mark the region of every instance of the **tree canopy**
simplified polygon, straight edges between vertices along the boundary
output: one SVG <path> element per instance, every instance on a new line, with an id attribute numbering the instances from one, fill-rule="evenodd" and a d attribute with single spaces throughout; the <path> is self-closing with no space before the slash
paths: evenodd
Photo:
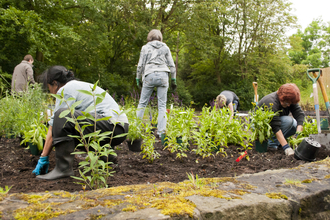
<path id="1" fill-rule="evenodd" d="M 252 81 L 256 81 L 261 85 L 260 96 L 276 90 L 280 85 L 291 80 L 300 64 L 301 68 L 314 67 L 327 67 L 329 62 L 330 24 L 317 19 L 307 28 L 288 38 L 285 32 L 296 25 L 297 18 L 291 14 L 291 7 L 288 0 L 91 0 L 0 0 L 0 65 L 3 72 L 11 74 L 14 68 L 26 54 L 31 54 L 35 58 L 34 69 L 36 78 L 50 65 L 62 65 L 74 71 L 79 79 L 91 82 L 99 80 L 102 87 L 118 95 L 128 95 L 135 87 L 135 74 L 141 48 L 146 42 L 147 33 L 152 29 L 160 29 L 163 35 L 163 40 L 169 47 L 177 66 L 178 95 L 187 104 L 193 100 L 200 106 L 213 100 L 224 89 L 233 90 L 241 99 L 243 109 L 249 108 L 253 97 Z"/>

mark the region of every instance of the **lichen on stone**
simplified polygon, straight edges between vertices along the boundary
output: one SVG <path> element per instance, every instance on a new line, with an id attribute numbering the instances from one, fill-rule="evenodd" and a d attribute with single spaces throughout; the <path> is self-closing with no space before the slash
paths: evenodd
<path id="1" fill-rule="evenodd" d="M 281 193 L 266 193 L 265 195 L 268 197 L 272 199 L 283 199 L 288 200 L 288 197 L 285 195 Z"/>

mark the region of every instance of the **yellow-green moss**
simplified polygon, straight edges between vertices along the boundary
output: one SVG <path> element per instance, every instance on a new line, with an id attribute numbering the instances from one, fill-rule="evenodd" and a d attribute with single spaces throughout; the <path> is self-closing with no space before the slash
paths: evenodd
<path id="1" fill-rule="evenodd" d="M 316 180 L 318 179 L 313 178 L 311 179 L 306 179 L 300 182 L 303 183 L 311 183 Z"/>
<path id="2" fill-rule="evenodd" d="M 268 197 L 272 199 L 283 199 L 288 200 L 288 197 L 285 195 L 281 193 L 266 193 L 265 195 Z"/>
<path id="3" fill-rule="evenodd" d="M 25 194 L 21 194 L 15 195 L 19 198 L 23 200 L 28 202 L 29 203 L 39 203 L 46 200 L 53 197 L 52 196 L 52 195 L 48 193 L 47 194 L 41 195 L 33 195 Z"/>
<path id="4" fill-rule="evenodd" d="M 323 178 L 328 179 L 330 178 L 330 174 L 328 175 L 327 175 Z"/>
<path id="5" fill-rule="evenodd" d="M 159 209 L 162 214 L 172 216 L 188 216 L 192 217 L 194 213 L 195 204 L 185 198 L 189 196 L 196 195 L 207 197 L 215 197 L 229 200 L 234 199 L 241 199 L 241 195 L 248 193 L 245 189 L 254 189 L 254 186 L 247 184 L 242 184 L 234 178 L 201 178 L 200 181 L 199 187 L 196 187 L 192 181 L 186 181 L 179 183 L 166 182 L 147 185 L 122 186 L 104 189 L 93 190 L 91 194 L 80 195 L 80 200 L 84 203 L 81 205 L 82 209 L 87 209 L 100 205 L 106 207 L 113 207 L 126 202 L 128 205 L 121 210 L 125 211 L 132 211 L 132 212 L 149 207 L 153 207 Z M 30 203 L 31 205 L 25 208 L 16 211 L 16 217 L 20 219 L 46 219 L 78 211 L 76 210 L 70 210 L 64 211 L 60 209 L 56 208 L 59 204 L 69 203 L 68 202 L 60 203 L 41 203 L 53 195 L 67 198 L 71 198 L 78 196 L 65 192 L 56 192 L 52 194 L 36 195 L 31 195 L 21 194 L 20 197 Z M 224 196 L 229 192 L 217 188 L 224 182 L 232 182 L 237 184 L 241 189 L 233 190 L 229 191 L 233 196 Z M 118 199 L 100 200 L 98 198 L 113 195 L 123 195 L 125 200 Z M 99 218 L 100 216 L 96 214 L 95 219 Z"/>
<path id="6" fill-rule="evenodd" d="M 15 219 L 26 220 L 32 219 L 36 220 L 40 220 L 53 218 L 58 216 L 74 212 L 76 211 L 68 210 L 64 211 L 60 209 L 52 208 L 55 206 L 59 204 L 60 203 L 37 203 L 39 204 L 34 204 L 22 209 L 17 209 L 15 212 Z"/>

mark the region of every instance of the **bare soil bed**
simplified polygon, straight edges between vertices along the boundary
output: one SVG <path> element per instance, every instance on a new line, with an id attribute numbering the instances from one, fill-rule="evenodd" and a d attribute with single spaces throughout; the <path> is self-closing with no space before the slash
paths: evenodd
<path id="1" fill-rule="evenodd" d="M 142 154 L 129 151 L 126 141 L 115 150 L 118 155 L 118 164 L 114 165 L 113 169 L 116 173 L 107 181 L 110 187 L 115 186 L 137 184 L 151 184 L 157 182 L 179 182 L 188 179 L 187 173 L 192 173 L 201 177 L 232 177 L 244 174 L 250 174 L 272 169 L 289 168 L 297 166 L 308 162 L 297 160 L 292 156 L 285 156 L 283 150 L 274 151 L 263 153 L 258 153 L 254 149 L 248 151 L 250 162 L 244 158 L 239 162 L 234 161 L 240 156 L 237 146 L 232 145 L 226 148 L 227 158 L 219 155 L 214 158 L 203 158 L 196 156 L 194 152 L 187 154 L 188 158 L 176 159 L 176 154 L 171 154 L 168 150 L 164 150 L 160 142 L 156 143 L 155 148 L 162 155 L 151 164 L 142 158 Z M 40 192 L 58 190 L 64 190 L 69 192 L 82 191 L 82 186 L 73 182 L 77 181 L 69 177 L 51 181 L 45 181 L 37 180 L 32 172 L 36 165 L 39 157 L 31 155 L 29 151 L 20 146 L 18 138 L 14 139 L 1 138 L 0 143 L 0 187 L 12 186 L 10 193 L 17 193 Z M 326 158 L 330 153 L 323 145 L 316 156 L 316 160 L 321 160 Z M 78 167 L 78 163 L 83 158 L 75 156 L 74 167 L 75 175 L 79 176 Z M 50 171 L 55 167 L 55 154 L 53 151 L 50 156 Z"/>

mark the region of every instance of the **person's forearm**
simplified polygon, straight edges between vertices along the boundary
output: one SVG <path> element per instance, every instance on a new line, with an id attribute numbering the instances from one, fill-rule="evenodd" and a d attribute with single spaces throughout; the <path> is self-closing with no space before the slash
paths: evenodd
<path id="1" fill-rule="evenodd" d="M 52 149 L 53 138 L 52 135 L 52 126 L 49 126 L 48 132 L 46 138 L 45 144 L 43 150 L 41 154 L 41 156 L 48 156 L 50 153 Z"/>
<path id="2" fill-rule="evenodd" d="M 282 146 L 286 145 L 287 143 L 287 142 L 281 130 L 280 130 L 275 134 L 277 139 L 281 145 Z"/>
<path id="3" fill-rule="evenodd" d="M 230 120 L 233 118 L 234 112 L 233 105 L 234 104 L 230 103 L 229 102 L 228 107 L 231 113 Z"/>
<path id="4" fill-rule="evenodd" d="M 302 132 L 303 130 L 303 126 L 302 125 L 298 125 L 297 128 L 296 132 Z"/>

